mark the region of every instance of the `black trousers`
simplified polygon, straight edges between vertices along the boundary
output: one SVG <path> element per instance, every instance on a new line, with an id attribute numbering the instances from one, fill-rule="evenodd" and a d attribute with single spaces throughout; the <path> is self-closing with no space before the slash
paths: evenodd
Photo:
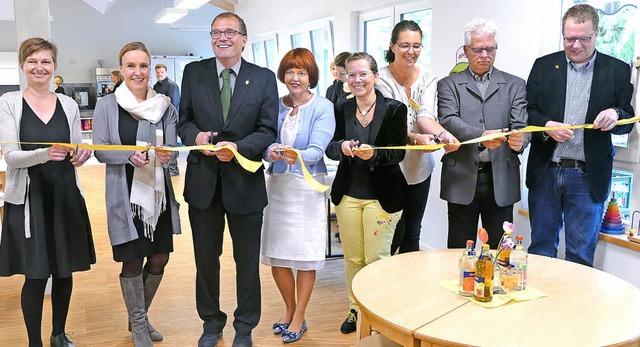
<path id="1" fill-rule="evenodd" d="M 424 181 L 414 185 L 408 185 L 402 216 L 396 227 L 391 247 L 391 256 L 399 249 L 399 253 L 405 253 L 419 250 L 419 245 L 422 219 L 424 214 L 428 198 L 431 176 Z"/>
<path id="2" fill-rule="evenodd" d="M 478 172 L 478 176 L 475 195 L 473 201 L 468 205 L 462 205 L 448 202 L 448 248 L 465 248 L 467 239 L 476 241 L 478 226 L 478 218 L 481 217 L 483 227 L 488 231 L 490 248 L 495 249 L 503 232 L 502 225 L 504 221 L 513 222 L 513 204 L 507 206 L 501 207 L 496 204 L 493 186 L 493 180 L 491 166 Z"/>
<path id="3" fill-rule="evenodd" d="M 189 206 L 189 216 L 192 229 L 196 267 L 196 305 L 199 316 L 204 322 L 203 327 L 205 333 L 216 333 L 221 332 L 226 324 L 226 314 L 220 310 L 220 255 L 222 255 L 225 224 L 225 215 L 227 220 L 232 241 L 234 258 L 236 266 L 236 280 L 237 308 L 234 313 L 234 320 L 233 325 L 236 332 L 245 335 L 249 335 L 259 322 L 261 313 L 261 290 L 259 272 L 259 259 L 262 221 L 262 211 L 239 215 L 228 213 L 224 207 L 221 191 L 221 181 L 218 181 L 217 188 L 211 205 L 205 209 L 199 209 Z"/>

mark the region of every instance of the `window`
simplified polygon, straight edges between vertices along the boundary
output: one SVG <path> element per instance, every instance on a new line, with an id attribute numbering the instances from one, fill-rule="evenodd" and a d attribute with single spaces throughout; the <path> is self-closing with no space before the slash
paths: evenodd
<path id="1" fill-rule="evenodd" d="M 326 90 L 333 80 L 329 65 L 334 56 L 333 43 L 333 32 L 332 19 L 321 19 L 292 29 L 290 36 L 291 49 L 300 47 L 309 49 L 313 54 L 319 69 L 319 74 L 318 85 L 315 92 L 320 95 L 324 95 Z"/>
<path id="2" fill-rule="evenodd" d="M 266 67 L 275 72 L 276 72 L 278 65 L 277 57 L 278 53 L 278 34 L 273 33 L 267 34 L 259 35 L 257 40 L 251 44 L 252 55 L 254 64 L 264 67 Z"/>
<path id="3" fill-rule="evenodd" d="M 379 68 L 388 65 L 384 58 L 384 52 L 389 49 L 389 43 L 391 39 L 391 35 L 394 25 L 401 20 L 412 20 L 418 23 L 423 33 L 423 47 L 417 65 L 426 69 L 430 67 L 432 54 L 431 45 L 432 21 L 432 11 L 428 4 L 423 1 L 422 2 L 405 4 L 363 13 L 360 14 L 360 28 L 361 36 L 360 49 L 372 55 L 378 64 Z"/>

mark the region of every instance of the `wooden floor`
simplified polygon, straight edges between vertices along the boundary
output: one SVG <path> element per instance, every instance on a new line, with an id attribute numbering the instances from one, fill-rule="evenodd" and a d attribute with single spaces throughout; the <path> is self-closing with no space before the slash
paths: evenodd
<path id="1" fill-rule="evenodd" d="M 131 336 L 127 329 L 127 316 L 119 284 L 120 265 L 113 260 L 106 229 L 104 197 L 104 165 L 80 167 L 80 177 L 90 215 L 97 255 L 97 263 L 88 271 L 74 274 L 74 288 L 66 331 L 78 346 L 133 346 Z M 187 206 L 182 197 L 184 175 L 173 178 L 174 187 L 179 200 L 183 234 L 174 238 L 174 251 L 165 272 L 165 276 L 150 310 L 150 318 L 154 326 L 165 335 L 165 340 L 155 344 L 159 346 L 195 346 L 202 331 L 202 325 L 195 308 L 195 266 L 193 258 L 192 240 L 187 213 Z M 316 285 L 307 312 L 308 332 L 292 346 L 355 346 L 355 334 L 344 335 L 338 330 L 346 315 L 348 304 L 344 275 L 344 263 L 342 259 L 331 259 L 326 262 L 326 267 L 318 272 Z M 0 346 L 27 346 L 27 339 L 20 306 L 20 293 L 24 276 L 15 276 L 8 278 L 0 278 Z M 281 339 L 273 334 L 270 326 L 280 318 L 284 310 L 284 305 L 271 276 L 269 267 L 261 265 L 262 291 L 262 319 L 253 333 L 254 346 L 283 346 Z M 224 337 L 218 345 L 222 347 L 231 346 L 234 334 L 232 323 L 235 306 L 235 272 L 230 239 L 227 233 L 221 264 L 222 293 L 221 300 L 222 308 L 228 315 L 228 323 L 224 330 Z M 51 308 L 49 295 L 45 298 L 43 324 L 43 342 L 46 347 L 51 331 Z M 180 171 L 184 173 L 183 163 Z"/>

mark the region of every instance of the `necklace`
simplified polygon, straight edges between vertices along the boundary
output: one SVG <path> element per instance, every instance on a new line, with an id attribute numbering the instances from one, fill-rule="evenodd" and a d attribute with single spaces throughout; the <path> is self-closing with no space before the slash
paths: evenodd
<path id="1" fill-rule="evenodd" d="M 295 109 L 309 101 L 310 99 L 313 95 L 313 93 L 309 93 L 309 94 L 305 100 L 300 103 L 296 104 L 294 103 L 292 98 L 290 94 L 288 96 L 289 103 L 291 104 L 293 109 Z"/>
<path id="2" fill-rule="evenodd" d="M 362 118 L 362 123 L 365 127 L 367 125 L 369 121 L 368 120 L 366 117 L 366 116 L 372 109 L 376 104 L 377 101 L 374 101 L 374 102 L 369 108 L 364 111 L 362 111 L 356 101 L 357 111 L 361 114 Z"/>
<path id="3" fill-rule="evenodd" d="M 413 67 L 412 65 L 410 74 L 406 81 L 403 84 L 398 77 L 395 72 L 395 68 L 392 68 L 391 71 L 395 79 L 400 83 L 402 87 L 406 89 L 406 84 L 408 84 L 410 82 L 413 75 L 414 69 L 414 65 Z"/>

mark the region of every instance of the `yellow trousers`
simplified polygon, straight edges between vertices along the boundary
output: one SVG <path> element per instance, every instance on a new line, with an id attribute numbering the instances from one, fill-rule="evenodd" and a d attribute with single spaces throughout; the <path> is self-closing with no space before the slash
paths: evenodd
<path id="1" fill-rule="evenodd" d="M 391 213 L 386 213 L 377 200 L 366 200 L 353 198 L 345 195 L 335 209 L 339 225 L 341 243 L 345 261 L 346 280 L 351 309 L 359 310 L 354 299 L 352 289 L 352 281 L 357 272 L 367 265 L 383 258 L 390 256 L 390 249 L 396 225 L 402 215 L 402 211 Z"/>

